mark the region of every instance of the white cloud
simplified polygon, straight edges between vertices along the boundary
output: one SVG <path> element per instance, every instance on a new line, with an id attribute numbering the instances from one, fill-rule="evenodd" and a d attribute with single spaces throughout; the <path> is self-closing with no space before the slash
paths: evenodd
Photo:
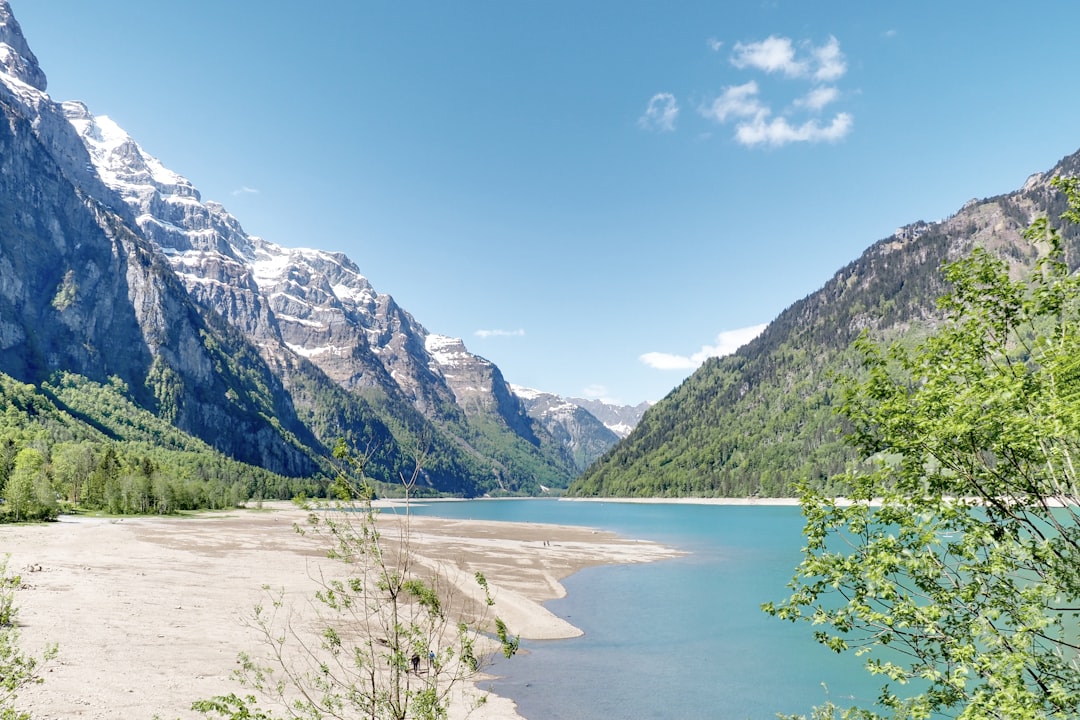
<path id="1" fill-rule="evenodd" d="M 704 360 L 697 362 L 690 357 L 676 355 L 658 352 L 649 352 L 640 356 L 640 361 L 652 368 L 662 370 L 689 370 L 696 369 Z"/>
<path id="2" fill-rule="evenodd" d="M 840 49 L 838 40 L 831 36 L 824 46 L 810 50 L 816 64 L 813 74 L 814 80 L 829 82 L 836 80 L 843 76 L 847 70 L 846 60 Z"/>
<path id="3" fill-rule="evenodd" d="M 709 49 L 715 52 L 719 51 L 723 46 L 723 42 L 714 37 L 709 37 L 706 42 Z"/>
<path id="4" fill-rule="evenodd" d="M 819 111 L 839 98 L 839 91 L 836 87 L 830 86 L 820 86 L 815 88 L 801 98 L 797 99 L 793 104 L 797 107 L 804 107 L 814 111 Z"/>
<path id="5" fill-rule="evenodd" d="M 259 190 L 257 189 L 246 186 L 243 186 L 231 192 L 233 196 L 238 196 L 248 194 L 259 194 Z"/>
<path id="6" fill-rule="evenodd" d="M 822 141 L 835 142 L 849 134 L 853 126 L 853 117 L 847 113 L 838 113 L 829 125 L 823 126 L 816 120 L 810 120 L 798 125 L 792 125 L 786 118 L 778 117 L 768 120 L 766 113 L 761 113 L 751 122 L 740 124 L 736 129 L 736 140 L 746 146 L 767 145 L 777 147 L 796 142 L 818 142 Z"/>
<path id="7" fill-rule="evenodd" d="M 756 115 L 765 109 L 758 99 L 759 89 L 756 81 L 751 81 L 744 84 L 725 88 L 722 94 L 712 102 L 712 104 L 701 109 L 702 114 L 717 121 L 722 123 L 733 117 L 747 117 Z"/>
<path id="8" fill-rule="evenodd" d="M 751 43 L 736 43 L 731 60 L 732 65 L 740 69 L 755 69 L 770 73 L 779 73 L 792 78 L 801 78 L 808 77 L 818 81 L 833 81 L 843 76 L 846 72 L 846 62 L 837 39 L 831 36 L 824 45 L 816 47 L 808 43 L 800 44 L 806 50 L 800 57 L 791 38 L 772 35 L 762 41 Z"/>
<path id="9" fill-rule="evenodd" d="M 525 331 L 522 329 L 513 330 L 491 329 L 481 329 L 475 331 L 474 335 L 485 339 L 493 337 L 520 337 L 525 335 Z"/>
<path id="10" fill-rule="evenodd" d="M 730 354 L 756 337 L 766 328 L 765 324 L 740 329 L 722 332 L 717 336 L 715 344 L 703 346 L 700 351 L 687 356 L 658 352 L 652 352 L 641 355 L 639 359 L 645 364 L 655 369 L 664 370 L 694 370 L 711 357 L 721 357 Z"/>
<path id="11" fill-rule="evenodd" d="M 847 64 L 838 40 L 831 35 L 824 44 L 815 45 L 807 41 L 796 43 L 790 38 L 771 35 L 763 41 L 749 43 L 736 43 L 729 62 L 738 69 L 782 75 L 790 80 L 810 85 L 809 89 L 799 91 L 793 100 L 785 100 L 783 112 L 774 112 L 771 100 L 763 96 L 762 89 L 756 80 L 726 87 L 719 96 L 698 109 L 703 116 L 722 124 L 734 122 L 734 140 L 747 147 L 763 146 L 778 147 L 793 143 L 837 142 L 847 136 L 853 129 L 854 119 L 850 113 L 838 112 L 828 121 L 817 118 L 818 114 L 841 98 L 841 90 L 833 83 L 847 73 Z"/>
<path id="12" fill-rule="evenodd" d="M 754 68 L 769 73 L 779 72 L 792 77 L 799 77 L 805 74 L 807 70 L 805 61 L 797 61 L 792 41 L 788 38 L 770 36 L 764 40 L 754 43 L 736 43 L 731 60 L 732 64 L 739 69 Z"/>
<path id="13" fill-rule="evenodd" d="M 670 93 L 656 93 L 649 101 L 646 111 L 638 120 L 638 125 L 643 128 L 663 132 L 672 132 L 675 128 L 675 123 L 680 110 L 675 97 Z"/>

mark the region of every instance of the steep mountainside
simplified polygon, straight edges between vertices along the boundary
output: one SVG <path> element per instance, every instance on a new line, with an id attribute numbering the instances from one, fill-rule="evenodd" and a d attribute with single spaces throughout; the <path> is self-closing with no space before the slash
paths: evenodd
<path id="1" fill-rule="evenodd" d="M 647 401 L 634 406 L 610 404 L 598 399 L 568 398 L 568 401 L 589 412 L 599 420 L 620 439 L 626 437 L 638 424 L 646 411 L 653 405 Z"/>
<path id="2" fill-rule="evenodd" d="M 850 344 L 864 329 L 883 339 L 903 337 L 913 341 L 933 327 L 938 315 L 936 301 L 945 291 L 939 267 L 980 245 L 1008 260 L 1019 274 L 1031 266 L 1037 254 L 1021 234 L 1033 218 L 1045 213 L 1056 221 L 1066 206 L 1062 197 L 1048 185 L 1052 175 L 1080 173 L 1080 153 L 1067 157 L 1048 173 L 1032 176 L 1022 189 L 1006 195 L 967 203 L 957 214 L 941 222 L 917 222 L 872 245 L 860 258 L 839 271 L 823 288 L 787 308 L 759 337 L 729 357 L 710 360 L 646 414 L 636 429 L 570 486 L 571 495 L 702 496 L 790 495 L 795 481 L 805 478 L 823 487 L 855 457 L 843 441 L 841 423 L 835 412 L 833 373 L 853 371 L 857 366 Z M 1074 268 L 1080 256 L 1076 228 L 1066 231 Z"/>
<path id="3" fill-rule="evenodd" d="M 388 295 L 377 293 L 346 256 L 307 249 L 287 249 L 248 235 L 220 204 L 204 202 L 191 182 L 166 168 L 107 117 L 96 117 L 81 102 L 55 104 L 45 92 L 45 77 L 4 0 L 0 0 L 0 109 L 6 121 L 0 129 L 0 372 L 37 385 L 61 370 L 103 382 L 116 375 L 136 403 L 232 456 L 290 476 L 329 472 L 329 451 L 340 437 L 372 455 L 368 470 L 389 481 L 409 469 L 416 449 L 429 449 L 424 481 L 435 489 L 471 495 L 493 490 L 534 492 L 542 485 L 564 487 L 576 472 L 570 452 L 529 416 L 494 365 L 459 348 L 451 367 L 428 347 L 432 335 Z M 486 379 L 469 391 L 454 378 Z"/>
<path id="4" fill-rule="evenodd" d="M 113 210 L 115 199 L 98 179 L 77 135 L 44 91 L 44 78 L 31 55 L 15 62 L 12 48 L 20 46 L 18 28 L 7 15 L 1 32 L 5 72 L 0 73 L 0 223 L 0 369 L 23 381 L 39 383 L 56 371 L 67 370 L 100 380 L 116 375 L 129 386 L 138 402 L 202 437 L 219 437 L 216 446 L 234 457 L 292 475 L 312 473 L 319 466 L 297 439 L 304 433 L 287 403 L 276 400 L 273 378 L 264 366 L 254 365 L 241 369 L 226 359 L 243 357 L 245 341 L 227 329 L 215 327 L 197 308 L 159 255 L 129 224 L 129 217 Z M 266 415 L 274 415 L 293 438 L 267 425 Z M 267 393 L 249 393 L 253 383 L 267 387 Z M 9 12 L 3 3 L 0 21 Z M 237 398 L 225 396 L 231 387 Z"/>
<path id="5" fill-rule="evenodd" d="M 579 406 L 576 401 L 564 399 L 556 395 L 513 385 L 513 392 L 522 399 L 529 414 L 536 419 L 557 439 L 572 451 L 575 464 L 579 471 L 583 471 L 615 444 L 620 436 L 605 424 L 594 414 Z"/>

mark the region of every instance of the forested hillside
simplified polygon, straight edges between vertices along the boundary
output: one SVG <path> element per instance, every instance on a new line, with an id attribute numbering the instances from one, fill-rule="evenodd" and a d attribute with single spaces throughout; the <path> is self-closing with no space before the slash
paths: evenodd
<path id="1" fill-rule="evenodd" d="M 52 518 L 63 509 L 77 508 L 115 513 L 167 513 L 196 508 L 228 508 L 250 498 L 288 498 L 299 493 L 313 494 L 320 488 L 311 481 L 286 478 L 234 460 L 135 405 L 120 380 L 104 385 L 65 373 L 39 389 L 0 373 L 0 492 L 6 501 L 3 507 L 4 519 L 19 520 Z"/>
<path id="2" fill-rule="evenodd" d="M 1029 269 L 1038 254 L 1020 234 L 1033 218 L 1046 213 L 1055 221 L 1065 208 L 1064 199 L 1047 184 L 1053 175 L 1080 173 L 1080 153 L 1063 159 L 1049 174 L 1033 176 L 1021 191 L 969 203 L 949 219 L 935 223 L 917 222 L 872 245 L 861 257 L 839 271 L 822 289 L 788 307 L 758 338 L 729 357 L 710 360 L 646 414 L 636 429 L 572 484 L 569 494 L 616 496 L 783 496 L 793 494 L 796 481 L 807 480 L 829 491 L 842 492 L 843 487 L 829 487 L 830 478 L 856 459 L 835 412 L 834 374 L 858 372 L 852 342 L 865 331 L 880 339 L 899 338 L 916 343 L 938 319 L 936 300 L 946 290 L 939 266 L 979 245 L 1006 259 L 1017 274 Z M 1070 264 L 1077 266 L 1076 229 L 1069 228 Z"/>

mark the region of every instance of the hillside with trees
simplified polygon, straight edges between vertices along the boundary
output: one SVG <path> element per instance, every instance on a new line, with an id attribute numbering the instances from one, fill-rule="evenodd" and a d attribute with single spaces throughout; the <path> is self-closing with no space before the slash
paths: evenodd
<path id="1" fill-rule="evenodd" d="M 834 479 L 858 459 L 855 452 L 843 439 L 844 423 L 837 414 L 836 377 L 860 363 L 852 343 L 864 332 L 880 340 L 900 339 L 913 344 L 935 328 L 942 316 L 936 301 L 947 289 L 940 267 L 980 246 L 1003 260 L 1017 276 L 1029 271 L 1040 255 L 1022 234 L 1036 216 L 1058 217 L 1066 208 L 1064 197 L 1048 184 L 1054 175 L 1073 175 L 1080 171 L 1080 154 L 1073 154 L 1047 173 L 1033 176 L 1020 191 L 967 204 L 952 217 L 937 223 L 916 222 L 873 244 L 862 256 L 839 271 L 818 291 L 797 302 L 780 314 L 759 337 L 729 357 L 711 359 L 663 400 L 647 412 L 638 427 L 572 484 L 568 494 L 583 496 L 786 496 L 795 494 L 796 484 L 805 481 L 828 493 L 847 490 Z M 1067 260 L 1073 269 L 1077 266 L 1078 233 L 1073 226 L 1063 234 Z"/>
<path id="2" fill-rule="evenodd" d="M 61 510 L 101 511 L 113 514 L 172 513 L 184 510 L 233 507 L 249 499 L 290 498 L 297 494 L 317 494 L 320 485 L 308 479 L 284 477 L 230 458 L 132 403 L 120 381 L 102 385 L 74 375 L 63 375 L 39 388 L 0 374 L 0 496 L 6 501 L 0 509 L 0 519 L 16 521 L 54 519 Z"/>

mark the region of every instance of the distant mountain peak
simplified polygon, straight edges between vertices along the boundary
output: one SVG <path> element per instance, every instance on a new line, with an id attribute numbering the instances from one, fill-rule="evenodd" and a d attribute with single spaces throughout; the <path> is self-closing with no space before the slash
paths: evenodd
<path id="1" fill-rule="evenodd" d="M 0 0 L 0 71 L 42 92 L 47 89 L 47 79 L 23 35 L 20 25 L 14 17 L 7 0 Z"/>

